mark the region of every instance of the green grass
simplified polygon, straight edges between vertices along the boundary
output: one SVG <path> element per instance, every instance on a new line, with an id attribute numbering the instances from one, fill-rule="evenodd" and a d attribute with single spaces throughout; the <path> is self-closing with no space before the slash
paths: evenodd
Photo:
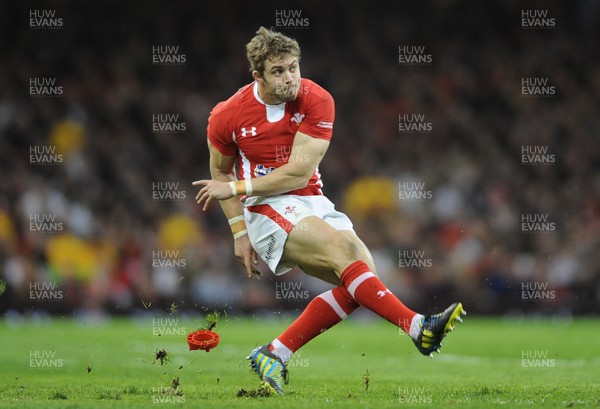
<path id="1" fill-rule="evenodd" d="M 51 324 L 37 325 L 30 323 L 19 326 L 0 324 L 0 408 L 131 408 L 166 407 L 236 408 L 321 408 L 496 407 L 600 407 L 600 327 L 598 319 L 577 319 L 570 323 L 554 323 L 550 321 L 511 321 L 469 317 L 444 343 L 443 353 L 431 359 L 419 355 L 409 339 L 391 325 L 380 321 L 348 321 L 325 333 L 300 351 L 290 368 L 290 381 L 284 397 L 253 398 L 235 396 L 239 389 L 253 390 L 260 386 L 244 358 L 253 347 L 271 340 L 286 326 L 284 321 L 230 317 L 215 328 L 222 336 L 220 345 L 210 352 L 188 350 L 184 336 L 172 335 L 154 336 L 152 321 L 115 320 L 105 324 L 86 324 L 64 319 L 55 319 Z M 179 321 L 173 331 L 188 332 L 197 328 L 200 322 Z M 152 360 L 155 352 L 164 348 L 171 359 L 162 365 Z M 172 381 L 179 376 L 181 396 L 170 394 Z M 522 354 L 536 355 L 525 362 L 539 367 L 523 367 Z M 52 368 L 35 366 L 36 362 L 56 365 Z"/>

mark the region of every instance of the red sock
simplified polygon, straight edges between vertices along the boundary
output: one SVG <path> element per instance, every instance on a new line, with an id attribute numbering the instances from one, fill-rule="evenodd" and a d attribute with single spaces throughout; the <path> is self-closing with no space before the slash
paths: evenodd
<path id="1" fill-rule="evenodd" d="M 287 348 L 293 353 L 318 335 L 340 322 L 360 306 L 351 296 L 344 287 L 339 286 L 331 290 L 325 292 L 316 297 L 310 302 L 302 313 L 272 344 L 275 350 L 280 349 L 284 350 Z M 289 352 L 283 351 L 282 355 L 292 354 Z M 283 344 L 283 347 L 278 344 Z"/>
<path id="2" fill-rule="evenodd" d="M 412 319 L 416 313 L 405 306 L 370 270 L 367 264 L 362 261 L 356 261 L 346 268 L 341 275 L 341 281 L 353 298 L 359 303 L 395 325 L 400 327 L 408 334 Z"/>

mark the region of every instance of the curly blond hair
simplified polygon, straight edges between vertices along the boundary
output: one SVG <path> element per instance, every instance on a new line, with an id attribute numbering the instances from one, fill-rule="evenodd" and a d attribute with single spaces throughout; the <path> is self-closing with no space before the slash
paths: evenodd
<path id="1" fill-rule="evenodd" d="M 297 41 L 280 33 L 261 26 L 256 33 L 256 34 L 246 46 L 246 53 L 250 66 L 250 72 L 256 70 L 261 76 L 264 74 L 265 64 L 266 60 L 274 60 L 289 56 L 296 56 L 300 61 L 301 51 Z"/>

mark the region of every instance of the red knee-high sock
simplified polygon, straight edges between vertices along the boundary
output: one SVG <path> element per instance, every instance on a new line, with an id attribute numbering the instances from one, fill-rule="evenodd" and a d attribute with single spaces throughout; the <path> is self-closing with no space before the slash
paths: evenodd
<path id="1" fill-rule="evenodd" d="M 359 303 L 395 325 L 400 327 L 407 333 L 409 333 L 412 320 L 416 313 L 405 306 L 370 270 L 367 264 L 362 261 L 356 261 L 347 267 L 343 272 L 340 278 L 343 284 L 354 299 Z"/>
<path id="2" fill-rule="evenodd" d="M 281 358 L 284 362 L 288 361 L 292 353 L 296 351 L 311 340 L 320 334 L 343 320 L 356 309 L 360 306 L 351 296 L 344 286 L 339 286 L 331 290 L 325 292 L 314 298 L 306 307 L 300 316 L 280 335 L 271 343 L 271 349 L 273 353 Z"/>

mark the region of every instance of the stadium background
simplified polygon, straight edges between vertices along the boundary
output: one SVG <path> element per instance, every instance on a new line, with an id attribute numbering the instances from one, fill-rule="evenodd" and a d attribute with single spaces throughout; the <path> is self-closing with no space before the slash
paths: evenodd
<path id="1" fill-rule="evenodd" d="M 203 213 L 194 202 L 191 182 L 208 176 L 205 130 L 210 108 L 250 81 L 243 47 L 260 25 L 275 28 L 298 39 L 303 50 L 302 75 L 323 85 L 335 97 L 337 113 L 332 144 L 321 167 L 327 196 L 353 219 L 356 230 L 373 252 L 383 280 L 412 308 L 429 313 L 459 298 L 470 312 L 485 314 L 598 314 L 600 310 L 600 140 L 599 1 L 582 0 L 570 2 L 491 2 L 459 1 L 411 2 L 192 2 L 1 2 L 0 11 L 2 62 L 0 69 L 0 277 L 8 285 L 0 300 L 1 313 L 126 314 L 149 308 L 192 310 L 217 308 L 232 313 L 255 313 L 297 309 L 326 287 L 296 271 L 278 279 L 267 272 L 262 280 L 247 280 L 232 253 L 232 237 L 218 205 Z M 523 9 L 547 10 L 557 25 L 549 29 L 525 29 L 520 19 Z M 54 10 L 64 23 L 57 29 L 29 28 L 30 10 Z M 522 78 L 547 78 L 556 91 L 552 96 L 527 97 L 522 94 Z M 399 46 L 424 46 L 432 64 L 411 66 L 399 63 Z M 53 78 L 64 91 L 53 98 L 30 95 L 31 78 Z M 400 115 L 422 114 L 432 130 L 422 133 L 399 132 Z M 545 147 L 555 160 L 545 165 L 522 163 L 523 146 Z M 162 65 L 153 63 L 155 46 L 175 46 L 184 63 Z M 520 218 L 527 213 L 546 217 L 552 228 L 544 232 L 524 232 Z M 185 132 L 155 132 L 156 115 L 176 115 Z M 32 300 L 31 286 L 56 285 L 64 297 L 48 300 Z M 53 164 L 32 162 L 30 154 L 41 146 L 51 148 L 62 160 Z M 407 200 L 399 198 L 399 183 L 415 183 L 429 200 Z M 298 11 L 306 24 L 277 28 L 277 12 Z M 48 231 L 38 231 L 30 224 L 41 215 L 55 219 Z M 521 290 L 532 287 L 553 297 L 529 299 Z M 403 255 L 418 261 L 419 268 L 400 268 Z M 174 193 L 172 200 L 157 200 L 157 194 Z M 294 289 L 294 297 L 280 297 L 286 290 Z"/>

